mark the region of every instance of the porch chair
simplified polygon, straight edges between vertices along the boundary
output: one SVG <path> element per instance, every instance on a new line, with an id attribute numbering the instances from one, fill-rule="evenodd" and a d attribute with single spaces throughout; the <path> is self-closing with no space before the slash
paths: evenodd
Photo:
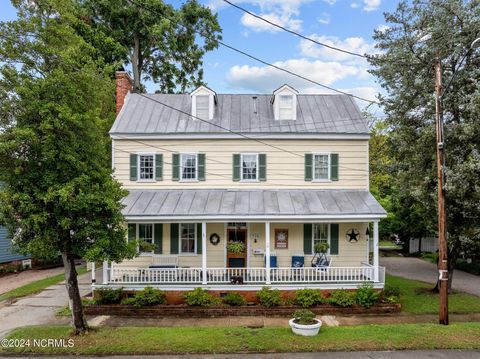
<path id="1" fill-rule="evenodd" d="M 303 280 L 303 276 L 304 272 L 303 269 L 301 270 L 300 268 L 304 268 L 305 260 L 304 256 L 302 255 L 295 255 L 291 257 L 291 262 L 290 277 L 292 277 L 296 280 Z"/>

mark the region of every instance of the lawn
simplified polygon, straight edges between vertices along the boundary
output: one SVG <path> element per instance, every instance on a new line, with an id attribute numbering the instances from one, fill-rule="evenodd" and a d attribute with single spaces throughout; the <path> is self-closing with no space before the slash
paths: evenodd
<path id="1" fill-rule="evenodd" d="M 18 329 L 9 335 L 9 339 L 30 340 L 30 347 L 12 349 L 8 351 L 0 349 L 0 353 L 26 353 L 47 354 L 90 355 L 115 354 L 192 353 L 298 352 L 344 350 L 348 351 L 361 350 L 426 349 L 480 349 L 480 323 L 460 323 L 447 326 L 428 324 L 376 325 L 335 327 L 323 327 L 317 337 L 302 337 L 294 335 L 289 328 L 261 328 L 257 329 L 241 328 L 199 328 L 191 327 L 187 328 L 119 327 L 104 327 L 92 330 L 88 333 L 77 337 L 70 335 L 70 327 L 29 327 Z M 45 339 L 65 339 L 65 346 L 68 346 L 68 339 L 73 339 L 73 347 L 34 346 L 33 340 Z"/>
<path id="2" fill-rule="evenodd" d="M 382 241 L 379 241 L 379 248 L 399 249 L 403 248 L 402 247 L 402 246 L 397 245 L 391 241 L 384 240 L 380 240 Z"/>
<path id="3" fill-rule="evenodd" d="M 398 287 L 400 290 L 400 302 L 402 306 L 402 310 L 407 313 L 418 314 L 431 314 L 438 313 L 439 307 L 439 299 L 438 295 L 429 291 L 434 286 L 431 284 L 397 277 L 386 274 L 386 284 Z M 480 312 L 480 298 L 466 293 L 457 293 L 455 292 L 449 295 L 449 313 L 463 313 Z"/>
<path id="4" fill-rule="evenodd" d="M 58 283 L 64 280 L 65 278 L 64 274 L 59 274 L 54 276 L 42 279 L 28 284 L 14 289 L 1 295 L 0 296 L 0 301 L 4 301 L 4 300 L 22 297 L 33 294 L 37 293 L 50 286 Z M 77 271 L 78 275 L 88 272 L 84 266 L 79 266 L 81 267 L 77 267 Z"/>

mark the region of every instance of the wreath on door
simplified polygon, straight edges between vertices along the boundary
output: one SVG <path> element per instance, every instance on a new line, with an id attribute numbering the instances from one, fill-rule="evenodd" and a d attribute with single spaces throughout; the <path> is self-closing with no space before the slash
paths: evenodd
<path id="1" fill-rule="evenodd" d="M 214 245 L 218 245 L 218 244 L 220 241 L 220 236 L 218 234 L 214 233 L 213 233 L 209 238 L 211 244 Z"/>

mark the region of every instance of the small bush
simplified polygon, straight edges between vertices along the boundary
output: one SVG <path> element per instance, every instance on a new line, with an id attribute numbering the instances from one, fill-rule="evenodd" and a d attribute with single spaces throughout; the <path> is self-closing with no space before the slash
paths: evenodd
<path id="1" fill-rule="evenodd" d="M 379 301 L 379 293 L 376 292 L 373 288 L 373 284 L 369 283 L 363 283 L 358 289 L 356 293 L 355 298 L 356 303 L 364 307 L 365 308 L 369 308 Z"/>
<path id="2" fill-rule="evenodd" d="M 384 298 L 392 296 L 400 297 L 400 288 L 397 286 L 386 284 L 383 290 L 382 295 Z"/>
<path id="3" fill-rule="evenodd" d="M 186 303 L 190 306 L 207 306 L 216 305 L 220 303 L 220 299 L 212 295 L 205 290 L 201 288 L 197 288 L 192 291 L 185 293 L 184 296 Z"/>
<path id="4" fill-rule="evenodd" d="M 277 306 L 281 304 L 281 300 L 280 291 L 276 289 L 274 290 L 268 287 L 264 287 L 259 291 L 258 291 L 256 295 L 261 305 L 265 306 L 266 307 L 272 307 Z"/>
<path id="5" fill-rule="evenodd" d="M 243 296 L 238 293 L 234 292 L 229 292 L 223 299 L 224 303 L 225 303 L 232 306 L 239 306 L 244 305 L 246 304 L 246 300 Z"/>
<path id="6" fill-rule="evenodd" d="M 95 304 L 103 305 L 108 304 L 117 304 L 121 302 L 123 294 L 123 288 L 115 289 L 107 288 L 104 288 L 100 289 L 96 289 L 95 292 L 95 301 L 94 299 Z"/>
<path id="7" fill-rule="evenodd" d="M 149 287 L 144 288 L 146 289 L 136 292 L 133 298 L 127 298 L 122 301 L 121 304 L 126 305 L 132 305 L 136 307 L 152 306 L 153 305 L 164 304 L 166 301 L 166 295 L 163 291 Z"/>
<path id="8" fill-rule="evenodd" d="M 396 296 L 392 295 L 392 296 L 385 297 L 384 300 L 386 303 L 390 303 L 393 304 L 399 303 L 399 298 Z"/>
<path id="9" fill-rule="evenodd" d="M 355 303 L 355 293 L 343 289 L 339 289 L 332 292 L 329 298 L 329 303 L 342 307 L 349 307 L 354 305 Z"/>
<path id="10" fill-rule="evenodd" d="M 308 310 L 302 309 L 304 310 L 298 310 L 293 313 L 294 322 L 298 324 L 305 325 L 310 325 L 318 323 L 315 319 L 315 314 L 312 312 Z"/>
<path id="11" fill-rule="evenodd" d="M 319 290 L 313 289 L 301 289 L 296 291 L 295 304 L 296 304 L 305 308 L 311 307 L 325 302 L 325 299 Z"/>

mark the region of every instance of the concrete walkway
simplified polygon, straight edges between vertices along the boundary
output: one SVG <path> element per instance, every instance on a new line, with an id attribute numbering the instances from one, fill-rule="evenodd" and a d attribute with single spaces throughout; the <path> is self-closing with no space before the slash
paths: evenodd
<path id="1" fill-rule="evenodd" d="M 386 272 L 393 275 L 409 279 L 417 280 L 429 283 L 435 284 L 437 280 L 438 274 L 437 266 L 434 264 L 418 258 L 408 257 L 380 257 L 380 265 L 386 267 Z M 454 290 L 469 293 L 480 297 L 480 276 L 473 275 L 459 270 L 454 270 L 453 275 L 453 281 L 452 286 Z"/>
<path id="2" fill-rule="evenodd" d="M 0 339 L 7 335 L 7 333 L 16 328 L 25 326 L 36 325 L 58 324 L 60 319 L 55 316 L 57 311 L 68 304 L 68 297 L 64 282 L 49 287 L 37 294 L 30 296 L 21 298 L 14 302 L 3 304 L 0 308 Z M 89 272 L 78 277 L 80 290 L 82 296 L 91 292 L 91 274 Z M 60 318 L 64 321 L 68 322 L 68 318 Z"/>
<path id="3" fill-rule="evenodd" d="M 54 276 L 60 274 L 64 272 L 63 267 L 56 267 L 58 268 L 42 269 L 35 269 L 27 270 L 17 273 L 7 275 L 0 278 L 0 294 L 2 294 L 24 285 L 46 278 Z"/>

